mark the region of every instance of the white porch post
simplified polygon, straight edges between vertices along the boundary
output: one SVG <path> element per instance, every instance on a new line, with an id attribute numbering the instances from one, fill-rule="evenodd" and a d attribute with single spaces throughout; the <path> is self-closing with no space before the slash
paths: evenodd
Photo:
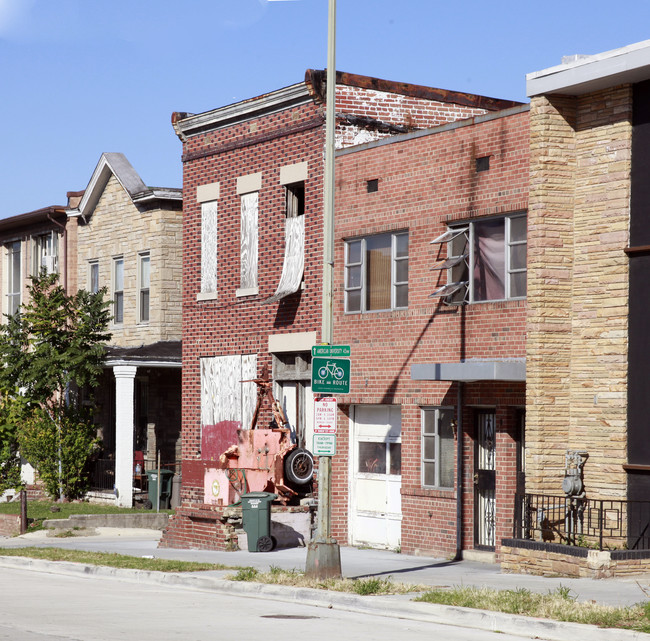
<path id="1" fill-rule="evenodd" d="M 115 471 L 116 505 L 123 507 L 132 507 L 133 497 L 133 461 L 134 439 L 134 380 L 138 366 L 124 365 L 117 365 L 112 368 L 115 376 L 116 420 Z"/>

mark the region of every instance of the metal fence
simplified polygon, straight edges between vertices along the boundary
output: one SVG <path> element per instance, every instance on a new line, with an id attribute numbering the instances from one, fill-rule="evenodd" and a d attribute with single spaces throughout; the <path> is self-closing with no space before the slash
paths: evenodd
<path id="1" fill-rule="evenodd" d="M 609 549 L 650 550 L 650 502 L 640 501 L 607 500 L 553 496 L 537 494 L 525 494 L 516 496 L 513 537 L 518 538 L 601 549 Z"/>
<path id="2" fill-rule="evenodd" d="M 98 459 L 92 462 L 90 474 L 91 482 L 91 490 L 109 491 L 113 492 L 115 485 L 115 461 L 112 459 Z"/>

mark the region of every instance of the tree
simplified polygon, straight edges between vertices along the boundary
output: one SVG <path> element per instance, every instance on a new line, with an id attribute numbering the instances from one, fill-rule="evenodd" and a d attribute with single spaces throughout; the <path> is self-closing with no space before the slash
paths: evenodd
<path id="1" fill-rule="evenodd" d="M 82 289 L 70 296 L 59 283 L 57 274 L 48 274 L 43 270 L 38 276 L 29 278 L 28 299 L 0 330 L 0 388 L 10 392 L 18 389 L 29 405 L 28 417 L 18 430 L 18 442 L 22 454 L 39 470 L 49 492 L 57 497 L 75 498 L 82 492 L 83 482 L 79 477 L 96 445 L 96 439 L 90 437 L 92 425 L 88 416 L 82 415 L 72 391 L 86 386 L 95 387 L 100 376 L 105 355 L 105 344 L 111 336 L 107 329 L 110 318 L 105 288 L 94 294 Z M 51 461 L 57 462 L 57 484 L 52 483 Z"/>

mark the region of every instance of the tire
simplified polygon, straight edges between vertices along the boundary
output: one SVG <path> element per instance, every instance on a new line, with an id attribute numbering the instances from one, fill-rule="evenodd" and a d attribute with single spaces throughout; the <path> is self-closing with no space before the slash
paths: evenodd
<path id="1" fill-rule="evenodd" d="M 321 367 L 318 372 L 319 377 L 322 379 L 326 378 L 328 373 L 328 371 L 326 367 Z"/>
<path id="2" fill-rule="evenodd" d="M 334 371 L 334 377 L 338 380 L 342 379 L 344 375 L 344 372 L 342 368 L 336 368 Z"/>
<path id="3" fill-rule="evenodd" d="M 275 542 L 272 536 L 260 536 L 257 542 L 257 552 L 269 552 L 273 550 L 275 546 Z"/>
<path id="4" fill-rule="evenodd" d="M 284 462 L 285 478 L 296 485 L 305 485 L 309 483 L 313 480 L 314 465 L 313 456 L 308 450 L 301 448 L 295 448 L 286 457 Z"/>
<path id="5" fill-rule="evenodd" d="M 144 501 L 142 505 L 143 509 L 148 510 L 149 510 L 153 509 L 153 505 L 151 501 L 147 499 L 147 500 Z"/>

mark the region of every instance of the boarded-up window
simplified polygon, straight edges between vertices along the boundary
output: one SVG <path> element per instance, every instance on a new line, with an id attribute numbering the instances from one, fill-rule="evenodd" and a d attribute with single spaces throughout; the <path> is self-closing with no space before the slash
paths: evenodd
<path id="1" fill-rule="evenodd" d="M 257 287 L 258 273 L 258 195 L 257 191 L 241 195 L 241 276 L 240 285 L 241 289 L 249 289 Z"/>
<path id="2" fill-rule="evenodd" d="M 249 427 L 256 401 L 256 383 L 244 383 L 240 381 L 254 379 L 257 375 L 256 354 L 210 357 L 201 359 L 201 419 L 202 425 L 215 424 L 224 420 L 238 421 L 245 427 Z"/>
<path id="3" fill-rule="evenodd" d="M 218 205 L 217 200 L 213 201 L 202 203 L 201 208 L 201 292 L 205 293 L 217 292 L 217 217 Z"/>

